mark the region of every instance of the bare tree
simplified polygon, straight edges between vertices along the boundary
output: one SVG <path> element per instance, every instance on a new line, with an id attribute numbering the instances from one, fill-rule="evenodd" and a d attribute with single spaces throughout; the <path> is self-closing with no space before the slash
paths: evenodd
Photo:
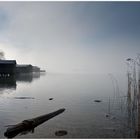
<path id="1" fill-rule="evenodd" d="M 5 59 L 5 55 L 3 51 L 0 51 L 0 60 L 4 60 Z"/>

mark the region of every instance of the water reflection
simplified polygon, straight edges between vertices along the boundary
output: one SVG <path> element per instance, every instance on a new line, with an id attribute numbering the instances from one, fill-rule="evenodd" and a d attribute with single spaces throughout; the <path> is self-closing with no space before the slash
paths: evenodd
<path id="1" fill-rule="evenodd" d="M 0 93 L 4 93 L 1 91 L 7 90 L 7 89 L 10 90 L 16 90 L 16 87 L 18 82 L 27 83 L 32 83 L 34 80 L 39 79 L 41 78 L 39 77 L 45 75 L 45 72 L 44 74 L 37 72 L 36 73 L 22 74 L 13 75 L 9 76 L 0 76 L 0 90 L 1 92 Z"/>
<path id="2" fill-rule="evenodd" d="M 0 109 L 6 114 L 0 113 L 4 116 L 3 119 L 0 115 L 2 123 L 1 128 L 1 137 L 5 137 L 3 135 L 7 128 L 2 128 L 4 126 L 10 124 L 15 124 L 26 118 L 31 118 L 39 115 L 45 112 L 50 112 L 54 109 L 60 107 L 66 107 L 67 110 L 63 117 L 59 117 L 51 122 L 45 123 L 41 126 L 36 128 L 36 133 L 32 134 L 28 132 L 34 132 L 34 129 L 27 129 L 21 132 L 22 136 L 17 135 L 16 137 L 23 138 L 55 138 L 56 136 L 54 132 L 61 130 L 66 130 L 70 133 L 63 137 L 68 138 L 135 138 L 134 129 L 132 121 L 135 122 L 132 110 L 133 96 L 132 97 L 133 90 L 130 83 L 128 87 L 132 92 L 127 92 L 127 85 L 123 85 L 122 79 L 117 81 L 114 78 L 113 81 L 114 88 L 110 87 L 110 83 L 112 84 L 109 78 L 106 81 L 106 76 L 100 75 L 102 76 L 82 75 L 55 75 L 49 74 L 45 77 L 39 78 L 42 76 L 34 75 L 38 78 L 33 78 L 29 80 L 16 80 L 18 88 L 15 93 L 10 95 L 4 94 L 1 99 L 2 103 Z M 118 89 L 123 89 L 117 84 L 121 81 L 121 85 L 126 89 L 122 92 Z M 19 100 L 21 99 L 25 99 L 25 97 L 33 98 L 36 100 Z M 27 76 L 21 76 L 21 79 L 26 79 Z M 34 79 L 41 79 L 34 82 L 33 83 Z M 12 100 L 14 99 L 20 99 L 18 100 Z M 28 77 L 32 77 L 31 75 Z M 102 85 L 102 89 L 100 88 Z M 17 83 L 22 82 L 24 83 Z"/>
<path id="3" fill-rule="evenodd" d="M 0 88 L 6 89 L 4 88 L 9 89 L 16 89 L 16 80 L 15 76 L 12 76 L 8 77 L 0 77 Z"/>
<path id="4" fill-rule="evenodd" d="M 40 73 L 31 73 L 27 74 L 17 74 L 16 77 L 16 81 L 19 82 L 26 82 L 30 83 L 34 81 L 33 80 L 41 78 L 40 77 Z"/>

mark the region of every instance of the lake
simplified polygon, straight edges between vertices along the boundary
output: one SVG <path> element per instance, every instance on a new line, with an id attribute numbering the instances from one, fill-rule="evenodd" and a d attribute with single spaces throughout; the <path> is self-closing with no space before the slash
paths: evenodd
<path id="1" fill-rule="evenodd" d="M 21 122 L 26 119 L 29 119 L 37 117 L 41 115 L 47 114 L 62 108 L 66 108 L 64 112 L 45 122 L 35 128 L 33 132 L 26 132 L 18 134 L 15 138 L 55 138 L 120 138 L 135 138 L 135 126 L 130 123 L 131 118 L 127 100 L 127 74 L 115 74 L 117 75 L 109 74 L 67 74 L 51 73 L 47 73 L 43 74 L 24 75 L 14 78 L 8 78 L 0 80 L 0 137 L 5 139 L 4 133 L 7 129 L 7 125 L 14 125 Z M 63 130 L 67 131 L 67 135 L 59 136 L 55 135 L 55 131 Z M 48 99 L 52 98 L 52 100 Z"/>

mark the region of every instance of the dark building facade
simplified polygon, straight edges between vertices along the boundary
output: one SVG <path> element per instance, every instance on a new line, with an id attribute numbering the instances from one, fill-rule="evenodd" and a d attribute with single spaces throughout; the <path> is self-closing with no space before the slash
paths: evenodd
<path id="1" fill-rule="evenodd" d="M 40 72 L 40 68 L 36 66 L 33 66 L 33 72 Z"/>
<path id="2" fill-rule="evenodd" d="M 16 60 L 0 60 L 0 76 L 5 75 L 14 75 L 16 71 Z"/>
<path id="3" fill-rule="evenodd" d="M 16 72 L 17 74 L 22 73 L 30 73 L 34 70 L 33 69 L 32 65 L 28 64 L 30 65 L 16 65 Z"/>
<path id="4" fill-rule="evenodd" d="M 23 74 L 21 73 L 25 74 L 23 73 L 27 74 L 35 72 L 40 72 L 40 68 L 36 66 L 32 66 L 31 64 L 25 64 L 27 65 L 23 64 L 25 65 L 21 64 L 17 64 L 16 61 L 17 60 L 0 60 L 0 76 L 9 76 L 17 74 Z"/>

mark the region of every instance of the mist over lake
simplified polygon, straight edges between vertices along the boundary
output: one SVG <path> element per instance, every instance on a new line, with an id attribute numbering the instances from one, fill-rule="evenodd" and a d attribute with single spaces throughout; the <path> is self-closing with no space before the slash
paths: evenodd
<path id="1" fill-rule="evenodd" d="M 0 4 L 0 130 L 0 138 L 140 138 L 139 110 L 140 78 L 140 38 L 140 2 L 104 2 L 94 1 L 88 2 L 84 1 L 80 2 L 72 1 L 54 2 L 45 1 L 27 2 L 23 1 L 7 2 L 1 1 Z"/>

